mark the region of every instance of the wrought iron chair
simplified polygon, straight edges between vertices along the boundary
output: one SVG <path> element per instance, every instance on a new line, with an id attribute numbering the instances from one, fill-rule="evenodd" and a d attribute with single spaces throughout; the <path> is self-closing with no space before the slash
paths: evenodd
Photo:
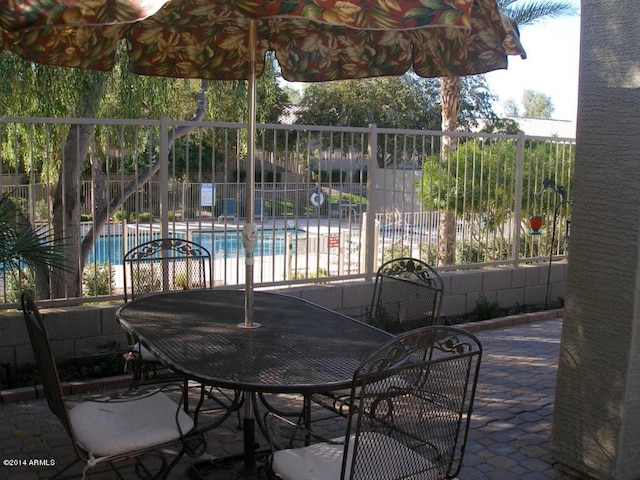
<path id="1" fill-rule="evenodd" d="M 211 283 L 209 273 L 211 257 L 210 252 L 202 246 L 194 242 L 178 238 L 160 238 L 140 244 L 125 253 L 124 260 L 125 302 L 140 296 L 166 291 L 199 288 L 209 288 Z"/>
<path id="2" fill-rule="evenodd" d="M 456 477 L 462 464 L 477 382 L 482 352 L 481 344 L 474 336 L 459 328 L 444 326 L 430 326 L 403 333 L 374 352 L 359 367 L 353 375 L 350 404 L 345 436 L 327 440 L 305 427 L 270 412 L 264 417 L 272 453 L 266 469 L 268 476 L 285 480 L 325 480 L 352 479 L 383 480 L 406 479 L 442 479 Z"/>
<path id="3" fill-rule="evenodd" d="M 264 212 L 264 200 L 261 198 L 255 198 L 254 201 L 254 219 L 266 219 L 267 217 L 266 212 Z"/>
<path id="4" fill-rule="evenodd" d="M 84 471 L 99 465 L 108 465 L 117 472 L 115 463 L 128 459 L 136 458 L 135 471 L 140 478 L 165 478 L 171 470 L 185 453 L 198 457 L 205 449 L 205 440 L 202 434 L 195 431 L 193 421 L 183 410 L 180 403 L 173 400 L 161 390 L 141 395 L 103 400 L 81 401 L 70 409 L 70 401 L 64 397 L 57 368 L 44 321 L 35 303 L 29 294 L 22 293 L 21 304 L 39 372 L 49 407 L 62 423 L 72 442 L 77 458 L 55 475 L 54 479 L 79 462 L 85 463 Z M 169 446 L 177 451 L 175 457 L 168 465 L 163 453 Z"/>
<path id="5" fill-rule="evenodd" d="M 367 321 L 377 327 L 393 333 L 423 326 L 433 325 L 437 323 L 440 311 L 443 293 L 443 283 L 439 274 L 428 264 L 418 259 L 407 257 L 391 259 L 382 265 L 377 272 L 371 306 L 367 316 Z"/>
<path id="6" fill-rule="evenodd" d="M 238 214 L 237 210 L 237 206 L 236 199 L 232 198 L 222 198 L 222 210 L 220 214 L 217 218 L 218 222 L 228 219 L 232 220 L 236 219 Z"/>
<path id="7" fill-rule="evenodd" d="M 178 238 L 162 238 L 140 244 L 128 251 L 124 257 L 125 302 L 141 296 L 172 290 L 196 288 L 209 288 L 211 283 L 207 274 L 209 272 L 211 257 L 207 249 L 191 241 Z M 156 357 L 139 343 L 135 341 L 124 356 L 127 368 L 131 367 L 134 382 L 152 380 L 175 379 L 175 374 L 159 362 Z"/>
<path id="8" fill-rule="evenodd" d="M 338 202 L 331 202 L 329 211 L 330 217 L 335 218 L 356 218 L 356 213 L 354 205 L 351 204 L 349 200 L 342 199 Z"/>
<path id="9" fill-rule="evenodd" d="M 437 324 L 441 306 L 443 291 L 443 283 L 441 277 L 433 268 L 423 261 L 408 257 L 404 257 L 391 260 L 383 264 L 377 272 L 371 306 L 365 317 L 367 322 L 381 329 L 394 333 L 424 326 L 429 326 Z M 312 395 L 311 400 L 335 413 L 346 416 L 351 392 L 347 389 L 320 393 Z"/>
<path id="10" fill-rule="evenodd" d="M 132 300 L 141 296 L 172 290 L 198 288 L 211 288 L 210 273 L 211 256 L 207 249 L 194 242 L 178 238 L 162 238 L 143 243 L 128 251 L 124 256 L 125 272 L 125 301 Z M 127 368 L 131 365 L 132 375 L 132 388 L 140 383 L 174 381 L 182 377 L 160 362 L 155 355 L 138 342 L 134 342 L 124 355 Z M 241 392 L 232 392 L 198 385 L 200 399 L 195 411 L 200 410 L 205 397 L 213 401 L 216 409 L 223 412 L 219 424 L 233 412 L 238 411 L 242 402 Z M 184 379 L 185 407 L 188 411 L 188 381 Z"/>
<path id="11" fill-rule="evenodd" d="M 331 218 L 341 218 L 342 214 L 342 211 L 341 206 L 339 202 L 331 202 L 329 206 L 329 214 Z"/>

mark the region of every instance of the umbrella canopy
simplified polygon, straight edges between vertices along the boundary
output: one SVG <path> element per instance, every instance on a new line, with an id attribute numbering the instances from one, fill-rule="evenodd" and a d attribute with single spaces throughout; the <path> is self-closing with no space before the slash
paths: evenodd
<path id="1" fill-rule="evenodd" d="M 274 51 L 281 67 L 283 77 L 290 81 L 321 81 L 402 74 L 412 69 L 422 77 L 455 76 L 483 73 L 507 67 L 507 55 L 524 55 L 515 29 L 508 19 L 501 16 L 494 0 L 96 0 L 70 1 L 48 0 L 0 0 L 0 50 L 8 49 L 29 60 L 55 65 L 108 71 L 113 67 L 119 39 L 126 39 L 132 72 L 146 75 L 224 80 L 248 79 L 252 74 L 248 31 L 251 20 L 257 20 L 256 56 L 256 75 L 261 74 L 267 49 Z"/>
<path id="2" fill-rule="evenodd" d="M 494 0 L 66 0 L 0 0 L 0 50 L 11 50 L 28 60 L 54 65 L 106 71 L 113 68 L 120 40 L 126 40 L 130 66 L 134 73 L 156 76 L 226 80 L 245 80 L 249 81 L 246 224 L 242 233 L 246 256 L 246 314 L 244 326 L 253 328 L 253 252 L 257 235 L 254 219 L 255 79 L 262 73 L 266 51 L 274 51 L 284 78 L 290 81 L 323 81 L 400 75 L 410 70 L 423 77 L 445 77 L 478 74 L 507 67 L 507 55 L 525 56 L 514 24 L 500 13 Z"/>

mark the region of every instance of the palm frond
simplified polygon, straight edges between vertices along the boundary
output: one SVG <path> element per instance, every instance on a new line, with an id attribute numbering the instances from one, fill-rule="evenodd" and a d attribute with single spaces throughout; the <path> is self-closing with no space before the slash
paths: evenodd
<path id="1" fill-rule="evenodd" d="M 61 269 L 65 271 L 70 271 L 70 265 L 63 251 L 64 246 L 55 242 L 52 236 L 42 231 L 38 232 L 32 228 L 29 228 L 14 239 L 12 253 L 15 258 L 31 266 L 47 266 L 53 269 Z"/>
<path id="2" fill-rule="evenodd" d="M 497 4 L 502 13 L 515 21 L 518 26 L 531 25 L 539 21 L 550 18 L 555 18 L 573 16 L 579 13 L 578 9 L 571 2 L 547 0 L 522 2 L 518 0 L 497 0 Z"/>
<path id="3" fill-rule="evenodd" d="M 27 266 L 36 268 L 45 267 L 70 271 L 70 264 L 64 252 L 64 245 L 55 240 L 52 232 L 46 227 L 34 228 L 21 212 L 15 202 L 8 195 L 2 195 L 0 199 L 0 270 L 6 271 Z"/>

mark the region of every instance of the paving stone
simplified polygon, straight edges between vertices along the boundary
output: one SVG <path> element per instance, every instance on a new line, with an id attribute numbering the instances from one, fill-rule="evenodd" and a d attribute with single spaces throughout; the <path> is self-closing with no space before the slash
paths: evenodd
<path id="1" fill-rule="evenodd" d="M 525 468 L 520 465 L 513 466 L 510 470 L 512 473 L 518 475 L 518 478 L 520 478 L 524 475 L 528 473 L 529 473 Z"/>
<path id="2" fill-rule="evenodd" d="M 487 448 L 487 449 L 498 456 L 506 456 L 511 455 L 517 453 L 517 449 L 516 449 L 508 444 L 504 443 L 495 443 Z"/>
<path id="3" fill-rule="evenodd" d="M 519 475 L 510 471 L 505 470 L 501 470 L 503 469 L 494 471 L 488 473 L 486 478 L 492 480 L 521 480 L 522 477 Z"/>
<path id="4" fill-rule="evenodd" d="M 562 477 L 550 477 L 548 473 L 542 472 L 529 472 L 527 473 L 526 473 L 521 476 L 521 480 L 548 480 L 551 478 L 564 478 Z"/>
<path id="5" fill-rule="evenodd" d="M 488 463 L 497 470 L 505 471 L 509 471 L 513 468 L 519 464 L 516 461 L 505 454 L 506 455 L 497 455 L 488 460 Z"/>
<path id="6" fill-rule="evenodd" d="M 493 472 L 496 470 L 495 469 L 492 465 L 488 463 L 483 463 L 485 464 L 478 465 L 474 468 L 478 471 L 483 472 L 486 476 L 489 472 Z M 462 470 L 461 471 L 457 478 L 461 480 L 465 478 L 464 473 Z M 502 472 L 502 470 L 499 471 Z"/>
<path id="7" fill-rule="evenodd" d="M 464 460 L 464 464 L 466 468 L 470 469 L 475 466 L 480 464 L 484 464 L 486 460 L 468 451 L 465 452 Z"/>
<path id="8" fill-rule="evenodd" d="M 519 464 L 531 472 L 542 472 L 548 470 L 549 464 L 543 460 L 532 458 L 528 458 Z"/>
<path id="9" fill-rule="evenodd" d="M 557 363 L 560 342 L 561 318 L 477 332 L 484 349 L 484 353 L 464 462 L 457 479 L 464 480 L 566 480 L 572 478 L 563 473 L 551 454 L 549 448 Z M 0 455 L 4 458 L 52 458 L 62 465 L 73 460 L 73 450 L 59 421 L 50 413 L 44 400 L 37 399 L 0 405 Z M 233 416 L 207 435 L 208 451 L 202 459 L 183 458 L 169 476 L 170 480 L 185 479 L 187 470 L 192 463 L 203 459 L 237 453 L 242 450 L 242 433 L 238 428 L 238 418 Z M 52 469 L 36 468 L 7 469 L 0 466 L 0 479 L 15 480 L 45 479 L 53 475 Z M 318 428 L 329 437 L 338 437 L 344 429 L 344 421 L 341 417 L 317 423 Z M 272 397 L 289 408 L 299 408 L 299 398 L 290 394 Z M 216 472 L 215 480 L 229 480 L 234 477 L 228 472 Z M 113 479 L 113 472 L 91 476 L 91 480 Z M 136 478 L 130 466 L 122 472 L 125 480 Z M 21 431 L 16 437 L 10 433 L 15 427 Z M 259 434 L 257 439 L 263 447 L 267 444 Z M 73 472 L 82 474 L 82 466 L 77 466 Z M 314 409 L 315 415 L 323 411 Z"/>
<path id="10" fill-rule="evenodd" d="M 472 468 L 468 468 L 467 470 L 466 468 L 464 479 L 467 480 L 482 480 L 486 479 L 486 477 L 485 473 Z M 457 478 L 461 478 L 459 475 Z"/>

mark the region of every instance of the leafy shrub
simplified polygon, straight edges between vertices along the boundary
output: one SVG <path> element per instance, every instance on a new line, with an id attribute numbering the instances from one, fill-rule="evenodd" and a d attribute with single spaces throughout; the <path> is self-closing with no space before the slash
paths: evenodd
<path id="1" fill-rule="evenodd" d="M 94 354 L 79 357 L 71 358 L 57 362 L 60 377 L 62 381 L 78 381 L 122 375 L 123 367 L 122 346 L 117 342 L 108 342 L 108 343 L 97 345 Z M 11 388 L 30 386 L 41 384 L 41 377 L 36 367 L 32 365 L 21 368 L 14 377 L 9 379 L 9 384 Z"/>
<path id="2" fill-rule="evenodd" d="M 496 301 L 489 302 L 483 293 L 481 293 L 476 301 L 476 305 L 474 309 L 470 314 L 471 320 L 474 321 L 478 321 L 485 320 L 502 316 L 506 313 L 506 310 L 500 306 Z"/>
<path id="3" fill-rule="evenodd" d="M 411 256 L 411 252 L 408 245 L 396 244 L 391 245 L 393 246 L 383 248 L 382 261 L 385 262 L 394 259 L 394 258 L 407 257 Z"/>
<path id="4" fill-rule="evenodd" d="M 133 272 L 131 280 L 133 287 L 133 291 L 137 294 L 157 292 L 162 290 L 162 282 L 160 277 L 153 270 L 147 271 L 141 270 L 137 270 Z"/>
<path id="5" fill-rule="evenodd" d="M 35 290 L 35 282 L 31 269 L 25 268 L 23 269 L 14 269 L 8 272 L 5 278 L 6 284 L 6 294 L 5 301 L 9 303 L 14 302 L 19 302 L 21 294 L 24 290 L 34 296 Z"/>
<path id="6" fill-rule="evenodd" d="M 175 287 L 180 288 L 186 288 L 187 284 L 187 276 L 184 272 L 180 272 L 175 274 L 174 279 L 174 283 Z"/>
<path id="7" fill-rule="evenodd" d="M 44 199 L 34 201 L 34 205 L 35 215 L 35 219 L 41 221 L 50 219 L 49 208 L 47 203 Z"/>
<path id="8" fill-rule="evenodd" d="M 294 271 L 291 277 L 293 279 L 304 279 L 319 278 L 328 277 L 328 272 L 325 268 L 320 268 L 315 272 L 308 272 L 300 271 Z"/>
<path id="9" fill-rule="evenodd" d="M 108 264 L 103 264 L 95 262 L 84 266 L 82 277 L 83 292 L 85 296 L 90 296 L 109 295 L 113 289 L 113 281 L 115 274 L 115 269 Z"/>
<path id="10" fill-rule="evenodd" d="M 456 242 L 456 257 L 457 263 L 462 264 L 483 263 L 486 259 L 486 251 L 476 244 L 464 244 L 461 242 Z"/>
<path id="11" fill-rule="evenodd" d="M 433 242 L 428 243 L 419 243 L 420 258 L 428 263 L 432 264 L 436 264 L 437 262 L 438 248 L 437 243 Z"/>

